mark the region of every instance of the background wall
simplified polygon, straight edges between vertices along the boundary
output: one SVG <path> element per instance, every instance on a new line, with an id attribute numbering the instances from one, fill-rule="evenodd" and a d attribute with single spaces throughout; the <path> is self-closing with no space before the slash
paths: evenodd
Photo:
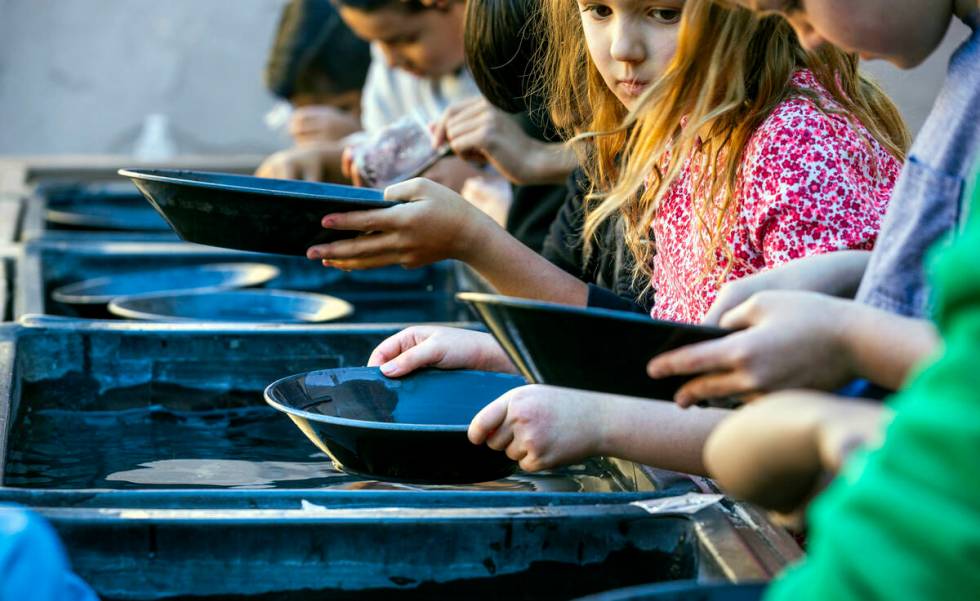
<path id="1" fill-rule="evenodd" d="M 168 116 L 180 154 L 245 154 L 272 151 L 285 143 L 265 126 L 262 118 L 274 102 L 262 84 L 262 71 L 283 0 L 0 0 L 0 154 L 104 153 L 125 154 L 131 151 L 147 113 L 162 113 Z"/>
<path id="2" fill-rule="evenodd" d="M 0 154 L 130 153 L 147 114 L 167 114 L 180 154 L 250 154 L 272 151 L 286 142 L 267 128 L 262 119 L 274 102 L 263 88 L 261 74 L 283 0 L 0 0 Z M 914 72 L 902 72 L 882 62 L 869 63 L 868 68 L 895 98 L 914 129 L 920 126 L 942 80 L 948 56 L 968 31 L 960 24 L 950 33 L 941 51 Z"/>

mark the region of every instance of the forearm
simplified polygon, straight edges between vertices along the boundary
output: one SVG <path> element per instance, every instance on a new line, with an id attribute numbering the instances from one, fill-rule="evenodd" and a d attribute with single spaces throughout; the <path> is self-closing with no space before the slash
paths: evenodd
<path id="1" fill-rule="evenodd" d="M 716 426 L 733 412 L 729 410 L 710 408 L 682 409 L 673 403 L 610 395 L 604 404 L 608 409 L 603 412 L 601 437 L 599 443 L 600 454 L 617 457 L 665 469 L 700 475 L 707 475 L 703 457 L 704 444 Z"/>
<path id="2" fill-rule="evenodd" d="M 939 347 L 940 340 L 933 324 L 926 320 L 905 317 L 867 306 L 855 304 L 845 321 L 843 332 L 844 346 L 848 353 L 856 375 L 890 389 L 896 390 L 901 387 L 913 367 L 929 356 Z"/>
<path id="3" fill-rule="evenodd" d="M 855 250 L 844 250 L 811 256 L 797 260 L 808 264 L 806 269 L 800 269 L 791 262 L 777 269 L 785 268 L 794 276 L 794 280 L 788 287 L 792 289 L 809 290 L 843 298 L 853 298 L 865 271 L 871 255 L 871 251 Z"/>
<path id="4" fill-rule="evenodd" d="M 478 233 L 472 236 L 473 242 L 457 258 L 464 261 L 485 278 L 500 294 L 585 307 L 588 297 L 588 286 L 582 281 L 561 269 L 530 249 L 486 217 L 480 223 Z"/>
<path id="5" fill-rule="evenodd" d="M 533 184 L 564 184 L 571 173 L 578 165 L 578 160 L 573 150 L 569 147 L 562 143 L 549 143 L 535 142 L 531 152 L 528 157 L 528 172 L 522 184 L 528 185 Z"/>

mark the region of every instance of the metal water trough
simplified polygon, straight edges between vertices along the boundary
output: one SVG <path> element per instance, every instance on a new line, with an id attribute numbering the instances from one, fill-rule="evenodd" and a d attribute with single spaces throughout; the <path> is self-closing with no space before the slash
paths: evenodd
<path id="1" fill-rule="evenodd" d="M 532 480 L 503 481 L 480 488 L 408 487 L 352 479 L 337 487 L 279 489 L 206 487 L 69 488 L 37 483 L 25 487 L 9 469 L 23 457 L 22 439 L 44 407 L 80 412 L 124 409 L 126 396 L 114 396 L 115 391 L 177 386 L 189 391 L 257 393 L 275 376 L 321 367 L 362 365 L 373 346 L 395 328 L 361 325 L 219 327 L 215 325 L 134 324 L 51 318 L 29 318 L 0 327 L 0 468 L 4 470 L 0 501 L 28 504 L 52 522 L 65 542 L 75 568 L 106 599 L 308 599 L 383 598 L 566 599 L 609 588 L 659 580 L 688 579 L 741 581 L 767 579 L 800 554 L 795 544 L 752 508 L 723 501 L 692 515 L 653 515 L 631 503 L 689 493 L 712 492 L 709 483 L 616 460 L 601 461 L 603 472 L 593 488 L 577 487 L 574 473 L 551 476 L 557 487 L 507 488 Z M 83 464 L 99 450 L 65 449 Z M 39 445 L 57 454 L 59 438 Z"/>
<path id="2" fill-rule="evenodd" d="M 77 316 L 72 308 L 52 301 L 49 295 L 53 289 L 72 282 L 149 268 L 160 269 L 222 262 L 265 262 L 276 266 L 282 271 L 278 278 L 267 284 L 266 288 L 316 292 L 337 296 L 354 304 L 355 312 L 344 322 L 362 323 L 470 322 L 472 318 L 465 306 L 456 303 L 453 296 L 457 289 L 457 266 L 449 261 L 414 270 L 396 267 L 350 272 L 324 268 L 317 263 L 298 257 L 266 255 L 206 247 L 179 242 L 137 242 L 103 241 L 91 235 L 76 234 L 74 241 L 42 239 L 24 243 L 20 258 L 14 304 L 15 316 L 37 314 Z"/>

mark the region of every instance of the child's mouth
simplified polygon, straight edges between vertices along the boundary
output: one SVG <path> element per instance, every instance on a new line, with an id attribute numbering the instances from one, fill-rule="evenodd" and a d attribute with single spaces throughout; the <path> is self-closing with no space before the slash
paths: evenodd
<path id="1" fill-rule="evenodd" d="M 618 87 L 630 96 L 640 96 L 649 85 L 648 81 L 636 79 L 618 80 Z"/>

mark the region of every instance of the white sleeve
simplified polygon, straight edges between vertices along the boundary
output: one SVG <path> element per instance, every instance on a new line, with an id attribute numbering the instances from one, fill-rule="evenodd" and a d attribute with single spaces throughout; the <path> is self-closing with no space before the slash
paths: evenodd
<path id="1" fill-rule="evenodd" d="M 370 134 L 382 129 L 401 115 L 402 111 L 398 106 L 399 100 L 394 84 L 392 69 L 387 66 L 382 52 L 376 45 L 372 44 L 371 49 L 371 63 L 362 93 L 361 107 L 362 111 L 361 120 L 363 130 Z"/>

